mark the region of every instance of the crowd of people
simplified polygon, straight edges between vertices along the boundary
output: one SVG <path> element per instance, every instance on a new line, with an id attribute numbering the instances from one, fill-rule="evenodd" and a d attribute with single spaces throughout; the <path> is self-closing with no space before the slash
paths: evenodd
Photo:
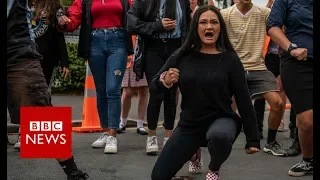
<path id="1" fill-rule="evenodd" d="M 93 76 L 96 88 L 98 112 L 103 133 L 92 144 L 92 148 L 103 148 L 105 154 L 114 154 L 118 152 L 117 134 L 125 132 L 134 91 L 138 91 L 138 109 L 137 134 L 146 135 L 146 154 L 159 154 L 151 174 L 151 180 L 186 179 L 175 176 L 185 163 L 189 162 L 189 173 L 200 173 L 203 166 L 202 148 L 209 148 L 210 162 L 206 176 L 206 180 L 220 180 L 220 167 L 228 158 L 232 150 L 232 146 L 243 128 L 246 138 L 245 152 L 250 155 L 262 150 L 275 156 L 296 156 L 302 153 L 302 161 L 291 167 L 288 173 L 291 176 L 303 176 L 313 173 L 313 13 L 313 1 L 268 0 L 266 7 L 257 6 L 250 0 L 234 0 L 232 6 L 220 10 L 212 0 L 208 0 L 207 4 L 199 0 L 90 0 L 86 1 L 75 0 L 69 8 L 65 9 L 60 0 L 37 1 L 33 0 L 7 0 L 7 55 L 7 76 L 8 108 L 12 123 L 19 124 L 19 108 L 26 105 L 41 106 L 51 106 L 51 87 L 57 67 L 66 79 L 69 75 L 69 64 L 63 32 L 71 32 L 80 29 L 78 56 L 87 59 Z M 277 132 L 284 130 L 284 114 L 287 97 L 292 105 L 290 112 L 290 137 L 294 140 L 289 149 L 284 149 L 277 139 Z M 78 169 L 73 158 L 67 159 L 57 159 L 70 180 L 87 180 L 89 175 Z M 164 105 L 164 121 L 165 135 L 160 149 L 157 133 L 159 115 L 162 101 Z M 270 106 L 268 125 L 267 142 L 262 148 L 259 141 L 264 138 L 263 127 L 265 100 Z M 180 93 L 182 97 L 179 122 L 175 127 L 176 109 Z M 13 148 L 20 150 L 20 137 Z M 148 128 L 144 127 L 145 113 Z"/>

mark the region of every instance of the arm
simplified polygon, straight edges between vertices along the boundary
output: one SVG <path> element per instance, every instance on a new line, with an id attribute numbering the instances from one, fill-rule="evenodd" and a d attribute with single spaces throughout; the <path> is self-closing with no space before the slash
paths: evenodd
<path id="1" fill-rule="evenodd" d="M 153 77 L 149 86 L 151 92 L 158 94 L 162 93 L 166 88 L 160 80 L 160 76 L 163 72 L 167 71 L 171 68 L 175 68 L 176 67 L 177 59 L 179 58 L 178 55 L 180 51 L 180 49 L 178 49 L 171 55 L 164 65 L 157 74 Z"/>
<path id="2" fill-rule="evenodd" d="M 59 31 L 67 32 L 71 32 L 76 31 L 79 27 L 81 23 L 82 6 L 81 2 L 83 1 L 81 0 L 75 0 L 71 6 L 70 6 L 68 10 L 67 17 L 69 18 L 70 22 L 66 25 L 64 27 L 58 26 L 57 27 Z"/>
<path id="3" fill-rule="evenodd" d="M 59 49 L 59 56 L 58 54 L 59 60 L 59 65 L 60 67 L 64 67 L 69 68 L 69 60 L 68 55 L 67 48 L 64 36 L 64 34 L 60 32 L 57 32 L 57 47 L 55 48 Z"/>
<path id="4" fill-rule="evenodd" d="M 272 5 L 274 0 L 268 0 L 268 2 L 266 6 L 267 8 L 271 8 Z"/>
<path id="5" fill-rule="evenodd" d="M 140 19 L 144 12 L 144 10 L 142 7 L 146 1 L 139 0 L 135 0 L 133 3 L 133 4 L 127 14 L 127 31 L 134 34 L 151 36 L 155 34 L 155 33 L 159 33 L 165 31 L 161 21 L 153 22 L 148 22 L 141 20 Z"/>
<path id="6" fill-rule="evenodd" d="M 246 148 L 253 147 L 260 149 L 260 141 L 258 133 L 257 122 L 255 113 L 250 96 L 245 76 L 245 72 L 242 64 L 238 56 L 234 53 L 230 59 L 232 59 L 232 64 L 230 64 L 231 69 L 229 73 L 230 73 L 230 82 L 232 91 L 234 94 L 235 99 L 237 103 L 238 110 L 242 120 L 243 120 L 243 124 L 244 132 L 246 136 L 246 142 L 247 140 Z"/>
<path id="7" fill-rule="evenodd" d="M 272 41 L 279 45 L 282 49 L 287 50 L 291 42 L 289 41 L 282 30 L 287 13 L 287 9 L 284 0 L 276 0 L 273 4 L 273 5 L 272 9 L 268 18 L 267 28 L 267 32 L 270 37 Z"/>

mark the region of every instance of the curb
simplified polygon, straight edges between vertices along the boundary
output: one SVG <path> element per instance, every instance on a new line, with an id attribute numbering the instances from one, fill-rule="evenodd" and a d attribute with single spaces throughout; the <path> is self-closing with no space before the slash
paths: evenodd
<path id="1" fill-rule="evenodd" d="M 19 132 L 19 127 L 21 127 L 17 124 L 7 123 L 7 133 L 10 134 L 14 134 Z M 132 128 L 137 126 L 137 120 L 132 119 L 128 119 L 127 122 L 127 126 L 125 127 L 129 128 Z M 82 123 L 82 120 L 72 120 L 72 127 L 81 127 Z M 160 121 L 159 119 L 158 123 L 158 127 L 163 125 L 163 121 Z M 144 122 L 144 126 L 147 126 L 147 124 L 148 123 Z M 177 120 L 179 119 L 175 120 L 175 124 L 179 121 Z"/>
<path id="2" fill-rule="evenodd" d="M 137 120 L 129 119 L 128 118 L 126 127 L 128 128 L 132 127 L 136 127 L 137 125 Z M 72 127 L 81 127 L 82 123 L 82 120 L 73 120 L 72 123 Z M 147 124 L 148 123 L 144 122 L 144 126 L 147 126 Z"/>
<path id="3" fill-rule="evenodd" d="M 7 133 L 9 134 L 14 133 L 18 133 L 19 131 L 19 126 L 20 128 L 19 124 L 17 124 L 7 123 Z M 127 121 L 127 126 L 125 127 L 129 128 L 132 127 L 136 127 L 137 125 L 137 120 L 133 120 L 129 119 Z M 81 127 L 82 123 L 82 120 L 72 120 L 72 127 Z M 147 126 L 147 124 L 148 123 L 144 122 L 144 126 Z"/>

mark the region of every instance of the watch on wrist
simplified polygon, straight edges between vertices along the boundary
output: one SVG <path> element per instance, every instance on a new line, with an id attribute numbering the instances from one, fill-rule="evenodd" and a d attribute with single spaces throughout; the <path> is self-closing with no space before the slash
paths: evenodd
<path id="1" fill-rule="evenodd" d="M 296 44 L 292 43 L 290 43 L 290 44 L 287 51 L 290 53 L 293 49 L 297 49 L 298 48 Z"/>

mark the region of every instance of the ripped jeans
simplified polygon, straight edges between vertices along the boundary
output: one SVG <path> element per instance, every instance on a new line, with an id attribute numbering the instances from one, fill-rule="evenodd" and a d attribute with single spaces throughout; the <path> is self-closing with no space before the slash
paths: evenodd
<path id="1" fill-rule="evenodd" d="M 91 46 L 90 55 L 88 60 L 89 66 L 91 70 L 95 85 L 96 89 L 97 103 L 97 107 L 100 120 L 100 124 L 102 128 L 106 128 L 117 129 L 119 128 L 121 108 L 121 85 L 125 71 L 128 57 L 127 46 L 127 41 L 124 29 L 95 29 L 92 33 L 91 42 Z"/>
<path id="2" fill-rule="evenodd" d="M 20 107 L 25 106 L 52 106 L 50 100 L 50 95 L 48 90 L 48 86 L 42 70 L 40 62 L 41 56 L 32 45 L 31 45 L 18 49 L 14 51 L 7 51 L 7 104 L 11 119 L 11 123 L 16 124 L 20 124 Z"/>

